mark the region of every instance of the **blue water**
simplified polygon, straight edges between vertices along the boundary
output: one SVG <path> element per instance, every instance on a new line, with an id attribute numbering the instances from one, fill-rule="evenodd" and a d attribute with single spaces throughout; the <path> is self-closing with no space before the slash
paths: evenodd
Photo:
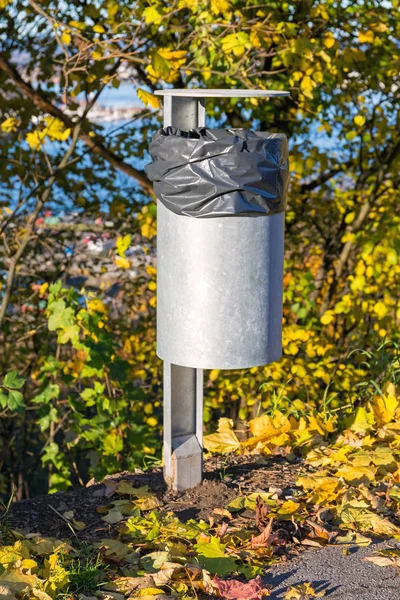
<path id="1" fill-rule="evenodd" d="M 104 90 L 100 96 L 98 103 L 103 106 L 128 107 L 132 106 L 135 107 L 140 106 L 138 107 L 144 106 L 139 99 L 138 99 L 135 86 L 131 83 L 127 82 L 120 83 L 119 89 L 109 86 Z"/>

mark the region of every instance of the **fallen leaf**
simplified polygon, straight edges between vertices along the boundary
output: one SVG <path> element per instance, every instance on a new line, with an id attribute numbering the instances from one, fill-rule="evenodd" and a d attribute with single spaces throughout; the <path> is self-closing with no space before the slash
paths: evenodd
<path id="1" fill-rule="evenodd" d="M 268 516 L 268 510 L 261 496 L 258 496 L 256 502 L 256 517 L 255 519 L 257 528 L 262 532 L 266 527 L 269 521 Z"/>
<path id="2" fill-rule="evenodd" d="M 231 452 L 240 448 L 241 444 L 233 430 L 233 420 L 226 418 L 220 418 L 218 428 L 218 433 L 207 435 L 204 438 L 204 447 L 210 452 L 226 453 Z"/>
<path id="3" fill-rule="evenodd" d="M 169 551 L 156 551 L 158 552 L 153 552 L 141 557 L 140 561 L 140 565 L 148 572 L 156 573 L 169 558 Z"/>
<path id="4" fill-rule="evenodd" d="M 313 587 L 310 582 L 306 582 L 297 586 L 290 587 L 286 593 L 284 599 L 287 600 L 305 600 L 309 598 L 319 598 L 325 596 L 325 591 L 316 592 L 316 591 Z"/>
<path id="5" fill-rule="evenodd" d="M 273 519 L 270 519 L 269 523 L 262 533 L 257 536 L 253 536 L 251 540 L 251 546 L 254 548 L 258 548 L 266 546 L 277 545 L 285 545 L 285 540 L 281 539 L 277 533 L 272 533 L 272 529 Z"/>
<path id="6" fill-rule="evenodd" d="M 120 592 L 124 594 L 132 593 L 134 590 L 146 588 L 151 586 L 153 582 L 151 576 L 147 575 L 148 576 L 128 577 L 118 577 L 112 581 L 107 583 L 102 586 L 104 590 L 109 591 L 115 591 Z"/>
<path id="7" fill-rule="evenodd" d="M 247 600 L 260 599 L 264 596 L 269 596 L 269 590 L 264 588 L 263 586 L 261 577 L 259 576 L 248 582 L 242 582 L 234 579 L 226 580 L 222 580 L 215 576 L 214 578 L 214 582 L 222 598 L 225 598 L 229 600 Z"/>
<path id="8" fill-rule="evenodd" d="M 102 520 L 110 524 L 114 524 L 119 522 L 123 520 L 125 518 L 121 513 L 120 511 L 116 510 L 114 511 L 110 511 L 106 516 L 102 517 Z"/>
<path id="9" fill-rule="evenodd" d="M 112 539 L 103 539 L 98 543 L 94 546 L 99 549 L 103 555 L 109 559 L 113 562 L 121 562 L 127 555 L 130 551 L 129 547 L 118 540 Z"/>
<path id="10" fill-rule="evenodd" d="M 318 540 L 318 539 L 326 541 L 327 543 L 331 543 L 338 534 L 338 532 L 329 531 L 324 527 L 317 523 L 309 519 L 305 522 L 311 527 L 312 531 L 309 533 L 308 537 L 314 540 Z"/>
<path id="11" fill-rule="evenodd" d="M 143 511 L 152 510 L 155 508 L 159 507 L 162 503 L 154 496 L 151 496 L 147 497 L 139 498 L 136 500 L 134 500 L 134 504 L 141 510 Z"/>
<path id="12" fill-rule="evenodd" d="M 201 542 L 196 545 L 195 549 L 197 552 L 199 562 L 209 571 L 214 574 L 227 575 L 236 571 L 237 567 L 236 561 L 225 551 L 226 547 L 219 538 L 211 537 L 209 542 Z"/>
<path id="13" fill-rule="evenodd" d="M 383 567 L 387 566 L 396 567 L 400 570 L 400 548 L 391 548 L 389 549 L 385 549 L 380 551 L 376 554 L 372 556 L 363 558 L 363 560 L 374 564 L 377 566 Z"/>
<path id="14" fill-rule="evenodd" d="M 350 531 L 344 536 L 337 536 L 335 540 L 335 544 L 352 544 L 362 547 L 366 547 L 373 543 L 371 539 L 359 533 Z"/>
<path id="15" fill-rule="evenodd" d="M 164 590 L 163 590 L 160 588 L 149 587 L 140 590 L 139 595 L 140 597 L 147 596 L 156 596 L 162 594 L 164 594 Z"/>
<path id="16" fill-rule="evenodd" d="M 232 515 L 227 509 L 221 508 L 216 508 L 213 510 L 213 514 L 219 515 L 228 518 L 230 521 L 233 517 Z"/>
<path id="17" fill-rule="evenodd" d="M 117 592 L 105 591 L 99 591 L 98 593 L 97 591 L 97 596 L 102 600 L 125 600 L 125 596 L 124 595 Z"/>

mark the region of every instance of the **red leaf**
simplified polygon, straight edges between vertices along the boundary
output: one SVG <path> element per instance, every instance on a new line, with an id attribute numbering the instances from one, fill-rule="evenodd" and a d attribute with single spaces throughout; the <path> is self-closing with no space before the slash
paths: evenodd
<path id="1" fill-rule="evenodd" d="M 221 580 L 215 575 L 214 583 L 222 597 L 229 600 L 261 600 L 262 596 L 269 595 L 269 590 L 263 588 L 260 575 L 248 582 L 242 582 L 234 579 L 226 580 Z"/>

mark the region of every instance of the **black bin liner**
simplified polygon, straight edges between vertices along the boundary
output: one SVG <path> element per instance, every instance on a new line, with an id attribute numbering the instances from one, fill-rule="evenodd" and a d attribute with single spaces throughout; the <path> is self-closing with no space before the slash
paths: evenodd
<path id="1" fill-rule="evenodd" d="M 196 128 L 186 132 L 174 127 L 167 127 L 156 132 L 151 141 L 149 151 L 153 162 L 146 166 L 146 171 L 154 186 L 156 196 L 165 206 L 176 214 L 200 218 L 207 217 L 249 215 L 268 215 L 285 211 L 289 177 L 288 150 L 286 135 L 240 129 L 218 129 Z"/>

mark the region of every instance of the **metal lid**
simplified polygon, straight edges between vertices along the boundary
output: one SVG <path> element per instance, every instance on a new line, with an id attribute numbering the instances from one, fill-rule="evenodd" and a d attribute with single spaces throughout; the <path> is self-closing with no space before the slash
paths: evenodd
<path id="1" fill-rule="evenodd" d="M 241 98 L 256 97 L 285 96 L 289 96 L 291 92 L 278 90 L 242 89 L 206 89 L 202 88 L 174 89 L 169 89 L 156 90 L 154 93 L 157 95 L 166 96 L 174 96 L 195 98 L 196 97 L 220 97 L 224 98 L 231 97 L 237 97 Z"/>

